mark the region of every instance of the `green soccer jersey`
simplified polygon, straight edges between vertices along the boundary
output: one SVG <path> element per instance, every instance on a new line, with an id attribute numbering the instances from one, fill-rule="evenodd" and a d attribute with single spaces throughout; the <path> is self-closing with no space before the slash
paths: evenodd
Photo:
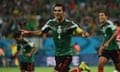
<path id="1" fill-rule="evenodd" d="M 102 33 L 104 37 L 104 39 L 103 43 L 104 43 L 109 40 L 113 33 L 116 29 L 116 28 L 110 20 L 109 19 L 106 23 L 102 24 L 101 23 L 100 30 Z M 104 49 L 106 50 L 117 50 L 118 48 L 118 46 L 115 39 L 109 44 L 110 45 L 106 48 Z"/>
<path id="2" fill-rule="evenodd" d="M 72 40 L 73 31 L 79 26 L 73 22 L 66 19 L 61 23 L 59 23 L 55 20 L 57 19 L 50 19 L 43 27 L 41 30 L 43 32 L 48 32 L 48 30 L 51 30 L 52 32 L 54 42 L 55 46 L 55 55 L 58 56 L 68 55 L 72 55 L 71 38 Z"/>
<path id="3" fill-rule="evenodd" d="M 28 62 L 26 63 L 34 62 L 34 55 L 32 53 L 32 56 L 28 57 L 26 54 L 30 52 L 34 46 L 34 43 L 33 42 L 29 40 L 23 39 L 22 41 L 18 42 L 17 43 L 17 47 L 19 51 L 20 49 L 20 62 Z"/>

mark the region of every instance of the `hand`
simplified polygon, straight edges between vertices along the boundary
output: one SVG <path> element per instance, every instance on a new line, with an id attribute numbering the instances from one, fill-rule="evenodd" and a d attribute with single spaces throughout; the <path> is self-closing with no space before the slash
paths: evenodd
<path id="1" fill-rule="evenodd" d="M 30 53 L 25 54 L 29 57 L 33 54 Z"/>
<path id="2" fill-rule="evenodd" d="M 82 35 L 82 37 L 88 37 L 89 35 L 89 33 L 87 32 L 83 32 Z"/>
<path id="3" fill-rule="evenodd" d="M 104 47 L 104 46 L 101 46 L 98 51 L 98 53 L 100 56 L 103 51 Z"/>

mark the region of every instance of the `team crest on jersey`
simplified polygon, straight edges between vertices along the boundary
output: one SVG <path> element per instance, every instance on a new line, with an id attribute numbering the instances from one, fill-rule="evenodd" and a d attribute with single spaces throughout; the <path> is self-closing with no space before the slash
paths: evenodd
<path id="1" fill-rule="evenodd" d="M 62 29 L 61 26 L 58 26 L 57 33 L 59 33 L 57 34 L 62 33 Z"/>
<path id="2" fill-rule="evenodd" d="M 58 39 L 62 38 L 61 37 L 62 30 L 61 26 L 58 26 L 57 31 L 58 35 Z"/>

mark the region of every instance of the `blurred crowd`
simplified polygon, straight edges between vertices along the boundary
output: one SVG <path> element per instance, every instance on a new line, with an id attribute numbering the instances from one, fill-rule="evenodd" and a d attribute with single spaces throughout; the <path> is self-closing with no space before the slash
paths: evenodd
<path id="1" fill-rule="evenodd" d="M 98 12 L 101 8 L 102 9 L 106 10 L 108 14 L 110 19 L 112 20 L 119 19 L 120 21 L 120 0 L 0 0 L 0 27 L 1 35 L 5 36 L 6 37 L 11 37 L 11 35 L 12 33 L 21 29 L 33 30 L 40 29 L 45 23 L 49 18 L 53 18 L 52 11 L 52 7 L 57 3 L 63 3 L 65 5 L 66 9 L 66 18 L 67 16 L 70 20 L 71 19 L 81 26 L 81 27 L 87 31 L 92 35 L 96 35 L 95 29 L 96 30 L 97 28 L 99 23 L 98 20 L 97 15 L 98 17 Z"/>

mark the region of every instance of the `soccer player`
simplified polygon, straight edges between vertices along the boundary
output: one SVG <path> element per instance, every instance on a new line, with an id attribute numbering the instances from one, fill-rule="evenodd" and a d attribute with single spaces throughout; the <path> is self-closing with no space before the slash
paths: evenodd
<path id="1" fill-rule="evenodd" d="M 118 46 L 115 37 L 116 39 L 116 26 L 112 23 L 113 22 L 107 19 L 107 15 L 106 15 L 105 11 L 100 11 L 99 14 L 99 20 L 101 24 L 100 29 L 100 30 L 104 37 L 103 44 L 101 46 L 98 51 L 100 56 L 99 58 L 98 67 L 98 72 L 104 72 L 104 66 L 108 61 L 110 58 L 111 58 L 115 66 L 115 67 L 118 71 L 119 72 L 120 72 L 120 60 L 119 53 L 120 55 L 119 47 Z"/>
<path id="2" fill-rule="evenodd" d="M 33 42 L 29 40 L 24 39 L 22 34 L 20 33 L 22 32 L 18 32 L 14 34 L 14 37 L 17 42 L 17 51 L 13 57 L 14 58 L 17 56 L 20 51 L 21 51 L 20 60 L 19 59 L 20 63 L 20 68 L 21 72 L 26 72 L 26 71 L 30 72 L 34 72 L 34 55 L 35 47 Z"/>
<path id="3" fill-rule="evenodd" d="M 21 30 L 24 34 L 27 33 L 25 34 L 29 33 L 27 34 L 42 35 L 40 34 L 45 33 L 49 31 L 50 29 L 52 32 L 53 38 L 55 45 L 55 58 L 56 64 L 55 68 L 53 72 L 68 72 L 70 68 L 69 66 L 70 66 L 72 59 L 72 53 L 71 40 L 73 33 L 74 32 L 80 34 L 85 37 L 89 35 L 89 34 L 80 28 L 79 27 L 79 26 L 72 21 L 69 20 L 65 18 L 65 9 L 64 5 L 60 4 L 56 4 L 53 9 L 53 13 L 55 18 L 53 19 L 48 20 L 44 26 L 43 26 L 41 30 L 37 31 L 33 31 Z"/>

